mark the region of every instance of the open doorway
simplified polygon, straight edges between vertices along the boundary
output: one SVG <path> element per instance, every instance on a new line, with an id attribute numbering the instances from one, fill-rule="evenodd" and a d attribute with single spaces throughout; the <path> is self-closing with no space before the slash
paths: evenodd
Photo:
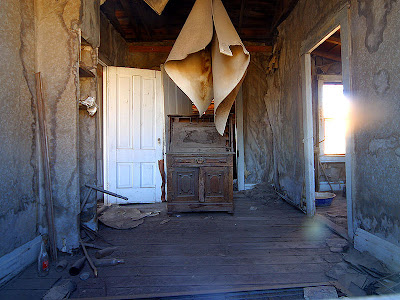
<path id="1" fill-rule="evenodd" d="M 325 217 L 337 225 L 347 230 L 346 174 L 346 133 L 348 125 L 349 105 L 348 98 L 343 94 L 341 47 L 340 28 L 333 33 L 321 44 L 311 52 L 312 91 L 313 103 L 313 122 L 314 144 L 314 161 L 316 204 L 316 213 Z"/>
<path id="2" fill-rule="evenodd" d="M 305 188 L 305 201 L 308 216 L 314 216 L 320 209 L 316 210 L 316 191 L 321 191 L 325 189 L 332 190 L 339 190 L 338 196 L 343 197 L 343 190 L 345 186 L 345 202 L 346 219 L 342 220 L 347 226 L 347 232 L 350 238 L 353 238 L 352 201 L 352 159 L 354 151 L 351 122 L 350 118 L 344 131 L 342 125 L 337 125 L 338 119 L 344 119 L 340 117 L 331 118 L 338 111 L 343 110 L 343 105 L 339 105 L 335 110 L 335 106 L 346 98 L 351 102 L 350 57 L 350 31 L 348 17 L 349 11 L 347 6 L 343 6 L 339 11 L 328 19 L 302 43 L 301 51 L 302 55 L 302 81 L 304 146 Z M 325 97 L 327 107 L 331 107 L 324 115 L 322 110 L 324 105 L 323 96 L 324 90 L 331 95 L 333 90 L 339 93 L 330 97 L 342 100 L 329 101 L 329 96 Z M 326 134 L 328 132 L 345 132 L 343 141 L 343 134 L 340 142 L 334 139 L 325 140 Z"/>

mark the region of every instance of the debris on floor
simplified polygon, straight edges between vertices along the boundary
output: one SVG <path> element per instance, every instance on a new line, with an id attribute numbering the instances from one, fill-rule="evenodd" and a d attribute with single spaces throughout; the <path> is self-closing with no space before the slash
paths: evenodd
<path id="1" fill-rule="evenodd" d="M 338 253 L 342 253 L 348 249 L 349 247 L 349 242 L 345 239 L 338 237 L 334 238 L 330 238 L 326 240 L 326 243 L 328 247 L 329 247 L 331 252 Z"/>
<path id="2" fill-rule="evenodd" d="M 377 295 L 395 293 L 400 293 L 400 274 L 392 274 L 388 268 L 381 262 L 369 254 L 365 252 L 362 253 L 352 248 L 350 248 L 347 252 L 343 254 L 343 261 L 338 263 L 326 273 L 327 276 L 336 280 L 354 296 Z"/>
<path id="3" fill-rule="evenodd" d="M 119 248 L 116 247 L 110 247 L 96 251 L 95 255 L 96 259 L 100 259 L 107 256 L 111 255 L 111 254 Z"/>
<path id="4" fill-rule="evenodd" d="M 281 198 L 277 195 L 273 187 L 270 183 L 262 183 L 255 185 L 252 189 L 239 192 L 238 195 L 242 194 L 251 199 L 258 200 L 265 205 L 268 204 L 274 203 L 275 204 L 281 205 L 285 205 Z"/>
<path id="5" fill-rule="evenodd" d="M 54 286 L 44 295 L 42 299 L 45 300 L 60 300 L 69 298 L 71 294 L 77 287 L 76 283 L 74 281 L 67 279 L 63 279 L 65 280 L 61 280 L 58 284 Z"/>
<path id="6" fill-rule="evenodd" d="M 145 213 L 136 208 L 128 206 L 113 205 L 103 212 L 98 218 L 101 222 L 107 226 L 117 229 L 131 229 L 136 227 L 140 225 L 144 222 L 144 218 L 158 215 L 161 212 L 157 210 L 155 211 Z"/>
<path id="7" fill-rule="evenodd" d="M 394 274 L 387 276 L 386 276 L 378 280 L 373 284 L 373 288 L 375 289 L 375 293 L 379 295 L 390 294 L 399 294 L 400 292 L 400 273 L 396 273 L 398 274 Z"/>
<path id="8" fill-rule="evenodd" d="M 337 289 L 333 286 L 318 286 L 316 287 L 310 287 L 304 288 L 304 299 L 307 300 L 312 300 L 329 299 L 333 299 L 338 298 Z"/>

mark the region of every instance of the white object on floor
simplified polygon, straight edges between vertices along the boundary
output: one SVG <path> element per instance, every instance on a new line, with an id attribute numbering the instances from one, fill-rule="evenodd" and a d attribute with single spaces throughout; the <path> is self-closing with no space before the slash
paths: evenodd
<path id="1" fill-rule="evenodd" d="M 304 288 L 304 299 L 309 300 L 330 299 L 338 298 L 337 292 L 335 287 L 331 286 L 319 286 L 315 287 L 310 287 Z"/>
<path id="2" fill-rule="evenodd" d="M 17 248 L 11 252 L 5 255 L 0 258 L 0 287 L 6 283 L 32 263 L 37 260 L 39 253 L 42 240 L 42 236 L 39 236 L 27 243 Z"/>

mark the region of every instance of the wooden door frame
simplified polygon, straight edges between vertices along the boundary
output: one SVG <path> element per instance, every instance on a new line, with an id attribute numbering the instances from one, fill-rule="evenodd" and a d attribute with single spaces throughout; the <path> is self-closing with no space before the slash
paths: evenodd
<path id="1" fill-rule="evenodd" d="M 331 35 L 340 28 L 341 32 L 342 82 L 343 81 L 344 94 L 348 97 L 351 103 L 351 75 L 350 64 L 351 44 L 350 25 L 349 16 L 350 12 L 349 5 L 345 4 L 333 16 L 329 18 L 312 33 L 302 44 L 300 53 L 301 57 L 301 63 L 303 114 L 303 123 L 305 166 L 305 192 L 307 208 L 307 215 L 314 216 L 316 211 L 315 206 L 315 183 L 314 160 L 313 112 L 312 109 L 312 101 L 311 52 L 326 40 Z M 347 210 L 348 234 L 351 239 L 354 235 L 353 228 L 353 207 L 352 188 L 354 179 L 353 164 L 354 151 L 353 138 L 353 129 L 351 119 L 346 138 L 346 188 Z"/>
<path id="2" fill-rule="evenodd" d="M 236 121 L 235 119 L 236 149 L 236 159 L 237 169 L 236 167 L 237 172 L 238 188 L 239 191 L 245 190 L 245 175 L 244 148 L 244 144 L 243 121 L 244 123 L 243 114 L 243 96 L 242 87 L 241 87 L 237 96 L 235 106 L 235 111 L 236 109 L 235 115 Z"/>
<path id="3" fill-rule="evenodd" d="M 103 67 L 103 108 L 102 106 L 103 112 L 103 188 L 107 191 L 109 187 L 108 178 L 108 152 L 107 148 L 108 142 L 108 133 L 107 129 L 108 119 L 108 109 L 107 111 L 108 103 L 108 97 L 109 99 L 108 90 L 108 81 L 109 83 L 108 76 L 108 64 Z M 109 195 L 104 194 L 104 205 L 110 205 L 109 199 Z"/>
<path id="4" fill-rule="evenodd" d="M 108 87 L 109 83 L 109 72 L 110 68 L 118 68 L 114 66 L 109 66 L 105 65 L 103 69 L 103 175 L 104 189 L 109 190 L 108 172 L 109 174 L 109 165 L 110 157 L 109 159 L 108 138 L 108 125 L 109 115 L 108 111 L 109 101 L 109 91 Z M 163 139 L 161 149 L 162 155 L 161 160 L 164 156 L 165 129 L 164 99 L 164 94 L 161 73 L 161 71 L 154 71 L 156 75 L 156 95 L 161 97 L 160 102 L 160 108 L 156 108 L 161 110 L 160 116 L 164 119 L 159 121 L 162 127 L 163 128 L 156 128 L 156 130 Z M 161 192 L 161 187 L 156 187 L 156 197 L 160 198 L 156 203 L 161 202 Z M 104 205 L 111 205 L 109 198 L 110 196 L 104 193 Z M 140 69 L 138 68 L 130 68 L 133 69 Z"/>

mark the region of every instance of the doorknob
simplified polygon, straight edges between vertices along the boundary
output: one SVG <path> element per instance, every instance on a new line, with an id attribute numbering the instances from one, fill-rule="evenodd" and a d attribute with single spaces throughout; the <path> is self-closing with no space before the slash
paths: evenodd
<path id="1" fill-rule="evenodd" d="M 159 137 L 157 140 L 158 144 L 161 144 L 161 139 Z"/>

